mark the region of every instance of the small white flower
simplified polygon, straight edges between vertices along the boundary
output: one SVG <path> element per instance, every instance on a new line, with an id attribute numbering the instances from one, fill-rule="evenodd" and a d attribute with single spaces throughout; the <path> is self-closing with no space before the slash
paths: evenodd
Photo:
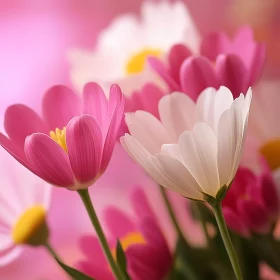
<path id="1" fill-rule="evenodd" d="M 73 49 L 69 51 L 69 58 L 71 66 L 71 75 L 73 84 L 80 90 L 85 83 L 90 81 L 94 81 L 99 83 L 106 87 L 113 82 L 118 82 L 121 86 L 125 93 L 130 93 L 133 89 L 138 88 L 146 82 L 156 77 L 154 73 L 145 66 L 146 57 L 151 55 L 158 56 L 163 56 L 174 43 L 186 43 L 193 51 L 197 50 L 199 43 L 199 36 L 191 17 L 185 5 L 181 2 L 171 3 L 164 1 L 157 3 L 147 1 L 141 6 L 140 19 L 135 14 L 129 14 L 121 16 L 115 19 L 109 27 L 100 34 L 96 47 L 93 51 L 89 51 L 78 49 Z"/>
<path id="2" fill-rule="evenodd" d="M 196 104 L 185 94 L 176 92 L 170 95 L 164 96 L 159 103 L 160 121 L 147 112 L 139 111 L 126 115 L 126 121 L 131 135 L 127 134 L 121 139 L 122 145 L 132 158 L 142 166 L 160 185 L 175 191 L 188 198 L 200 200 L 204 200 L 204 194 L 214 197 L 223 186 L 229 187 L 236 173 L 239 164 L 243 146 L 252 94 L 250 88 L 245 98 L 243 94 L 234 100 L 232 94 L 228 88 L 222 86 L 218 91 L 213 88 L 206 88 L 199 97 Z"/>

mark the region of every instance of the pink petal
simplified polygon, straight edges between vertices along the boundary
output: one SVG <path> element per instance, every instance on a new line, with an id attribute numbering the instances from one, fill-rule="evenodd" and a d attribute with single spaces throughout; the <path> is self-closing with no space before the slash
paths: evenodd
<path id="1" fill-rule="evenodd" d="M 201 55 L 205 56 L 209 59 L 213 61 L 215 61 L 218 55 L 223 53 L 227 53 L 231 52 L 231 43 L 225 33 L 219 32 L 214 32 L 204 37 L 204 38 L 201 44 L 200 51 Z"/>
<path id="2" fill-rule="evenodd" d="M 100 265 L 95 263 L 96 261 L 96 257 L 92 259 L 87 261 L 81 261 L 76 264 L 76 268 L 78 269 L 87 275 L 95 279 L 109 280 L 113 280 L 115 279 L 110 270 L 109 269 L 109 265 L 100 266 Z"/>
<path id="3" fill-rule="evenodd" d="M 181 88 L 180 87 L 176 81 L 171 77 L 169 72 L 166 66 L 164 65 L 162 61 L 155 57 L 148 57 L 148 59 L 147 60 L 152 69 L 165 81 L 170 89 L 170 91 L 177 91 Z"/>
<path id="4" fill-rule="evenodd" d="M 216 72 L 221 85 L 225 86 L 230 89 L 232 93 L 234 98 L 236 98 L 243 92 L 247 91 L 248 79 L 248 75 L 249 75 L 248 71 L 242 61 L 238 56 L 232 55 L 219 55 L 216 61 Z"/>
<path id="5" fill-rule="evenodd" d="M 133 223 L 123 212 L 116 208 L 112 206 L 113 207 L 107 207 L 105 210 L 105 219 L 106 223 L 111 235 L 115 238 L 118 239 L 122 238 L 128 234 L 136 231 L 135 225 Z"/>
<path id="6" fill-rule="evenodd" d="M 80 115 L 81 111 L 80 104 L 80 100 L 78 96 L 69 88 L 65 86 L 61 85 L 57 85 L 52 87 L 45 93 L 42 104 L 43 117 L 51 130 L 55 130 L 57 128 L 61 129 L 66 126 L 69 121 L 75 116 Z"/>
<path id="7" fill-rule="evenodd" d="M 196 100 L 199 95 L 201 91 L 208 87 L 213 87 L 217 89 L 219 87 L 219 83 L 216 77 L 213 67 L 211 63 L 207 58 L 201 57 L 191 57 L 186 59 L 183 64 L 181 68 L 180 75 L 181 86 L 181 90 L 187 94 L 193 99 Z"/>
<path id="8" fill-rule="evenodd" d="M 245 44 L 250 43 L 254 40 L 254 36 L 252 28 L 249 26 L 245 26 L 247 25 L 240 27 L 233 39 L 233 46 L 234 44 L 235 48 L 239 48 L 240 52 L 242 52 L 242 46 Z M 236 49 L 235 50 L 236 52 Z"/>
<path id="9" fill-rule="evenodd" d="M 25 138 L 33 133 L 40 132 L 45 133 L 49 133 L 46 125 L 39 115 L 35 111 L 28 107 L 24 105 L 20 104 L 16 104 L 7 108 L 5 115 L 5 121 L 4 123 L 5 129 L 10 139 L 17 145 L 21 147 L 24 147 Z"/>
<path id="10" fill-rule="evenodd" d="M 182 64 L 185 59 L 192 55 L 191 51 L 184 45 L 182 44 L 175 44 L 171 49 L 168 55 L 168 59 L 170 67 L 170 72 L 174 80 L 179 84 L 180 82 L 179 76 L 180 70 Z"/>
<path id="11" fill-rule="evenodd" d="M 24 149 L 26 157 L 30 165 L 36 174 L 43 179 L 53 185 L 61 187 L 70 187 L 74 185 L 75 181 L 68 157 L 64 150 L 54 141 L 49 137 L 44 134 L 36 133 L 26 138 Z"/>
<path id="12" fill-rule="evenodd" d="M 88 83 L 84 86 L 83 93 L 83 113 L 91 115 L 98 121 L 101 126 L 105 124 L 106 117 L 108 108 L 107 100 L 103 91 L 101 87 L 96 83 Z"/>
<path id="13" fill-rule="evenodd" d="M 102 155 L 103 143 L 102 134 L 101 129 L 96 119 L 89 115 L 85 115 L 81 117 L 76 117 L 72 119 L 69 123 L 66 128 L 66 139 L 68 150 L 69 158 L 71 166 L 76 178 L 79 183 L 89 183 L 95 180 L 99 174 L 100 170 L 100 164 Z"/>

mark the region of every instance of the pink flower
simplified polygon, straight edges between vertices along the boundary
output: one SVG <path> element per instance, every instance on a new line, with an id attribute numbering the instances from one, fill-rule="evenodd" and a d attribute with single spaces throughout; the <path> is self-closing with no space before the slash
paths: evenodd
<path id="1" fill-rule="evenodd" d="M 249 169 L 240 167 L 238 171 L 231 187 L 226 197 L 223 202 L 223 210 L 228 226 L 233 230 L 242 235 L 248 236 L 251 233 L 265 234 L 270 232 L 275 224 L 278 218 L 280 207 L 280 202 L 274 181 L 270 172 L 267 167 L 261 174 L 256 175 L 251 171 Z"/>
<path id="2" fill-rule="evenodd" d="M 164 279 L 171 267 L 172 261 L 172 257 L 164 237 L 158 226 L 154 215 L 143 191 L 139 187 L 132 192 L 131 201 L 136 216 L 133 220 L 120 210 L 114 207 L 108 207 L 105 213 L 105 217 L 111 237 L 112 252 L 116 253 L 115 246 L 118 238 L 121 243 L 126 255 L 128 272 L 133 280 L 144 280 L 148 279 L 159 280 Z M 92 236 L 85 236 L 80 241 L 80 245 L 86 259 L 76 265 L 85 273 L 97 279 L 110 280 L 114 279 L 103 254 L 97 238 Z"/>
<path id="3" fill-rule="evenodd" d="M 222 85 L 228 87 L 232 92 L 235 98 L 241 93 L 245 91 L 256 82 L 260 75 L 264 64 L 265 56 L 265 48 L 263 44 L 256 43 L 253 39 L 253 35 L 252 30 L 248 27 L 242 27 L 231 42 L 224 33 L 213 33 L 203 39 L 201 46 L 201 51 L 200 56 L 194 56 L 187 46 L 180 44 L 174 45 L 169 52 L 167 58 L 167 65 L 158 58 L 152 56 L 148 59 L 151 66 L 161 77 L 169 87 L 170 91 L 181 91 L 187 94 L 192 98 L 196 100 L 201 91 L 207 87 L 213 87 L 217 89 Z"/>
<path id="4" fill-rule="evenodd" d="M 8 135 L 0 134 L 0 144 L 23 165 L 40 177 L 51 184 L 73 190 L 86 188 L 96 181 L 105 170 L 109 162 L 123 116 L 124 105 L 122 92 L 116 84 L 111 87 L 109 100 L 107 100 L 102 89 L 95 83 L 87 83 L 84 88 L 82 101 L 71 89 L 64 86 L 55 86 L 46 92 L 42 103 L 43 119 L 30 108 L 20 104 L 10 106 L 5 112 L 5 129 Z"/>

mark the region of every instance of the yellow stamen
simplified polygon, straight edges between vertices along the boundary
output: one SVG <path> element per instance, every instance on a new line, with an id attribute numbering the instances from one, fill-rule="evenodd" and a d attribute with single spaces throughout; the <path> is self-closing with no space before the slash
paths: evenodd
<path id="1" fill-rule="evenodd" d="M 120 243 L 121 243 L 123 251 L 126 251 L 131 245 L 140 244 L 145 245 L 146 243 L 146 241 L 141 233 L 137 232 L 133 232 L 128 234 L 127 235 L 120 239 Z M 116 249 L 114 249 L 113 248 L 112 253 L 114 257 L 115 259 L 116 257 Z"/>
<path id="2" fill-rule="evenodd" d="M 50 137 L 62 147 L 67 154 L 68 152 L 66 141 L 66 127 L 65 127 L 61 130 L 58 128 L 55 129 L 55 131 L 51 131 L 50 133 Z"/>
<path id="3" fill-rule="evenodd" d="M 144 69 L 146 61 L 146 58 L 149 56 L 155 56 L 159 57 L 162 53 L 162 51 L 158 49 L 146 48 L 132 56 L 129 60 L 126 65 L 126 73 L 129 74 L 136 74 L 142 72 Z"/>
<path id="4" fill-rule="evenodd" d="M 274 139 L 272 140 L 267 142 L 261 147 L 260 152 L 263 155 L 272 171 L 273 170 L 275 170 L 280 167 L 280 139 Z"/>
<path id="5" fill-rule="evenodd" d="M 46 213 L 44 207 L 40 206 L 39 204 L 28 209 L 23 213 L 15 224 L 12 231 L 12 238 L 15 244 L 27 244 L 35 246 L 45 244 L 48 238 L 48 228 L 46 222 Z"/>

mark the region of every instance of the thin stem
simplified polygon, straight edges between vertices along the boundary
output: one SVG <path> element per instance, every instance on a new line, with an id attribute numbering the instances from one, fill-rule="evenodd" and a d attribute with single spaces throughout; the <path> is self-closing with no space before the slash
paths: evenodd
<path id="1" fill-rule="evenodd" d="M 112 271 L 115 276 L 117 280 L 121 280 L 126 279 L 122 272 L 116 264 L 109 246 L 104 233 L 101 226 L 97 216 L 87 189 L 83 189 L 85 190 L 79 190 L 78 192 L 83 202 L 88 214 L 96 232 L 98 237 L 104 253 L 112 270 Z"/>
<path id="2" fill-rule="evenodd" d="M 178 236 L 183 238 L 184 239 L 185 239 L 180 227 L 178 221 L 176 217 L 172 206 L 167 195 L 166 191 L 164 187 L 160 186 L 160 191 L 162 195 L 164 202 L 169 214 L 171 220 L 175 229 L 176 229 Z"/>
<path id="3" fill-rule="evenodd" d="M 226 249 L 233 268 L 237 280 L 241 280 L 243 279 L 236 254 L 235 250 L 232 243 L 227 227 L 225 221 L 222 211 L 221 202 L 219 202 L 214 205 L 211 205 L 213 209 L 214 213 L 218 226 L 220 232 Z"/>

